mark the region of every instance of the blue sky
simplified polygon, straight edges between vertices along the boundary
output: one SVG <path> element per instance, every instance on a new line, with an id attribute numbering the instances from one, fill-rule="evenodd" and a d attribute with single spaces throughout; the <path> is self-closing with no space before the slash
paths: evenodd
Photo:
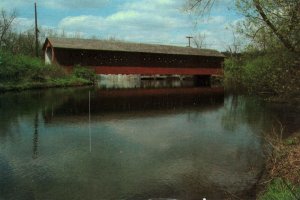
<path id="1" fill-rule="evenodd" d="M 205 48 L 209 48 L 221 50 L 225 50 L 232 41 L 232 31 L 229 27 L 241 18 L 233 10 L 234 5 L 232 0 L 218 0 L 210 15 L 202 19 L 196 19 L 194 15 L 184 12 L 184 6 L 185 0 L 66 0 L 62 1 L 58 0 L 37 0 L 38 10 L 38 19 L 39 25 L 42 29 L 60 32 L 64 31 L 69 37 L 73 37 L 79 34 L 83 37 L 95 37 L 105 39 L 112 37 L 123 40 L 135 42 L 186 46 L 187 42 L 186 35 L 194 36 L 200 34 L 205 35 Z M 15 24 L 17 30 L 22 31 L 32 27 L 34 23 L 34 1 L 28 0 L 1 0 L 0 5 L 1 9 L 9 10 L 16 9 L 18 15 Z"/>

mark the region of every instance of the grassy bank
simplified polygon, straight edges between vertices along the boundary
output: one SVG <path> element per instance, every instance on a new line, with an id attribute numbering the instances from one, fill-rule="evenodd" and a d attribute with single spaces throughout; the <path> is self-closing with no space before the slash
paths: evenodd
<path id="1" fill-rule="evenodd" d="M 8 52 L 0 51 L 0 91 L 22 90 L 29 89 L 45 88 L 56 87 L 60 87 L 77 86 L 90 85 L 94 84 L 96 79 L 96 75 L 91 71 L 83 67 L 76 66 L 72 73 L 67 73 L 62 67 L 54 65 L 45 65 L 42 59 L 21 55 L 14 55 Z"/>
<path id="2" fill-rule="evenodd" d="M 296 200 L 300 199 L 300 133 L 296 133 L 286 139 L 282 139 L 281 134 L 274 134 L 266 136 L 266 140 L 268 144 L 272 148 L 268 152 L 268 158 L 266 169 L 267 170 L 265 176 L 261 181 L 260 185 L 261 189 L 258 200 Z"/>

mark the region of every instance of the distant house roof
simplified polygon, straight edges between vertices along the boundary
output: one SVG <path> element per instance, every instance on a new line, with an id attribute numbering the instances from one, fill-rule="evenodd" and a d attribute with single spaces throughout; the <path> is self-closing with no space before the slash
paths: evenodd
<path id="1" fill-rule="evenodd" d="M 114 51 L 129 52 L 152 53 L 166 54 L 187 55 L 208 56 L 213 57 L 224 57 L 224 55 L 216 50 L 206 49 L 200 49 L 188 47 L 184 47 L 164 45 L 160 45 L 146 44 L 138 43 L 124 42 L 105 40 L 86 39 L 68 38 L 54 38 L 50 37 L 46 39 L 43 49 L 45 49 L 48 41 L 49 41 L 53 48 L 76 49 L 91 50 Z"/>

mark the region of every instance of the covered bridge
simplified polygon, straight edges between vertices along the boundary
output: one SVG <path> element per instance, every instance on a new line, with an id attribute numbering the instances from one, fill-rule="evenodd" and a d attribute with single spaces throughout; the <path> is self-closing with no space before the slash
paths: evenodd
<path id="1" fill-rule="evenodd" d="M 76 65 L 88 66 L 94 69 L 97 74 L 120 74 L 167 75 L 217 75 L 222 74 L 222 67 L 224 59 L 224 55 L 215 50 L 203 49 L 199 49 L 188 47 L 183 47 L 163 45 L 158 45 L 134 43 L 102 40 L 65 38 L 47 38 L 44 44 L 43 48 L 45 55 L 45 62 L 58 64 L 70 68 Z"/>

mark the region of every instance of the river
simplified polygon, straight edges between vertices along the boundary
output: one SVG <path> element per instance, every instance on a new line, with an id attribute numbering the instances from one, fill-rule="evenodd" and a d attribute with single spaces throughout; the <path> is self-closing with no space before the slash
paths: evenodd
<path id="1" fill-rule="evenodd" d="M 0 95 L 0 199 L 39 200 L 56 199 L 201 199 L 222 199 L 229 196 L 238 196 L 247 199 L 255 198 L 255 187 L 264 170 L 265 163 L 263 134 L 274 127 L 283 126 L 285 136 L 299 129 L 299 110 L 285 105 L 269 104 L 253 97 L 226 95 L 221 88 L 148 88 L 106 89 L 100 88 L 74 88 L 41 90 L 5 93 Z"/>

